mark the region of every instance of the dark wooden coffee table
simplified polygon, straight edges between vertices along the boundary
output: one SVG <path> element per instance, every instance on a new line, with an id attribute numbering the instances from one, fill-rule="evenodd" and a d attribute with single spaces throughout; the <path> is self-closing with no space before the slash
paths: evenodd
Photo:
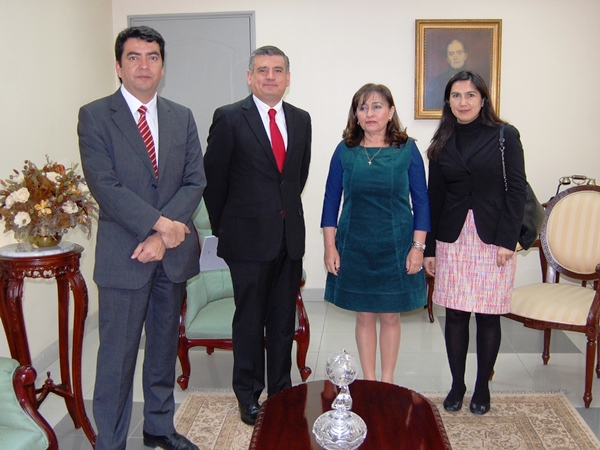
<path id="1" fill-rule="evenodd" d="M 425 450 L 452 449 L 437 408 L 425 397 L 409 389 L 391 384 L 374 381 L 357 380 L 349 386 L 353 401 L 352 411 L 359 415 L 367 424 L 367 437 L 358 450 Z M 327 380 L 309 382 L 293 387 L 270 398 L 261 406 L 251 440 L 249 450 L 321 450 L 312 433 L 312 427 L 317 418 L 323 413 L 331 409 L 331 404 L 338 392 L 338 388 Z"/>

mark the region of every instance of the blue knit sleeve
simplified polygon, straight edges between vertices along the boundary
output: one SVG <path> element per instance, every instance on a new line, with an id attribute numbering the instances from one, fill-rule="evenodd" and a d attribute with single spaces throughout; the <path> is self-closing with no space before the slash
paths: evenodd
<path id="1" fill-rule="evenodd" d="M 414 215 L 413 230 L 430 231 L 430 211 L 428 194 L 426 182 L 424 165 L 422 157 L 414 141 L 412 141 L 411 152 L 411 163 L 409 169 L 409 185 Z"/>
<path id="2" fill-rule="evenodd" d="M 321 227 L 337 227 L 337 223 L 341 201 L 343 188 L 343 169 L 341 159 L 341 153 L 344 146 L 341 142 L 337 147 L 331 159 L 329 171 L 326 184 L 321 221 Z"/>

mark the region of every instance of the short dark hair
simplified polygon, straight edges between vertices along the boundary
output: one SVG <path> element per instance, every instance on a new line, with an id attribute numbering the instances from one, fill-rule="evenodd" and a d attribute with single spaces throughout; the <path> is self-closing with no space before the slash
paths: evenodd
<path id="1" fill-rule="evenodd" d="M 358 123 L 356 112 L 359 107 L 373 94 L 378 94 L 383 100 L 387 102 L 390 108 L 395 106 L 391 92 L 386 85 L 369 83 L 364 85 L 354 94 L 349 111 L 348 116 L 347 125 L 343 133 L 343 139 L 348 147 L 354 147 L 360 144 L 364 136 L 364 131 Z M 391 119 L 388 123 L 386 129 L 386 143 L 392 146 L 399 146 L 403 144 L 408 140 L 408 136 L 403 128 L 396 110 L 395 110 Z"/>
<path id="2" fill-rule="evenodd" d="M 157 42 L 159 46 L 161 58 L 164 65 L 165 55 L 165 42 L 162 36 L 157 31 L 150 27 L 146 26 L 139 26 L 135 27 L 130 27 L 125 29 L 118 34 L 115 44 L 115 54 L 116 60 L 121 66 L 121 59 L 123 55 L 125 42 L 130 38 L 139 39 L 149 42 Z"/>
<path id="3" fill-rule="evenodd" d="M 283 51 L 276 47 L 271 45 L 267 45 L 261 47 L 254 50 L 250 56 L 248 68 L 250 72 L 254 72 L 254 61 L 256 56 L 281 56 L 285 59 L 286 72 L 290 72 L 290 62 L 288 57 Z"/>

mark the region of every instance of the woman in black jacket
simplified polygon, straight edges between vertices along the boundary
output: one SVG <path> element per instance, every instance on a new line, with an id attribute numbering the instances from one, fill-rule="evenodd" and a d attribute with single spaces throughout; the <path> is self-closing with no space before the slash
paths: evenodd
<path id="1" fill-rule="evenodd" d="M 471 413 L 484 414 L 490 410 L 490 395 L 488 383 L 499 349 L 501 336 L 500 315 L 509 311 L 516 266 L 515 250 L 521 227 L 524 209 L 526 180 L 523 153 L 518 130 L 500 119 L 491 105 L 487 86 L 480 75 L 463 70 L 450 79 L 445 90 L 442 118 L 428 150 L 429 166 L 429 192 L 431 212 L 431 231 L 427 236 L 424 265 L 427 273 L 436 277 L 433 302 L 446 307 L 445 337 L 449 363 L 453 379 L 452 387 L 442 406 L 448 411 L 459 411 L 466 389 L 464 378 L 469 336 L 469 324 L 471 313 L 475 313 L 477 325 L 477 378 L 470 406 Z M 499 141 L 501 129 L 505 140 L 504 158 L 502 158 Z"/>

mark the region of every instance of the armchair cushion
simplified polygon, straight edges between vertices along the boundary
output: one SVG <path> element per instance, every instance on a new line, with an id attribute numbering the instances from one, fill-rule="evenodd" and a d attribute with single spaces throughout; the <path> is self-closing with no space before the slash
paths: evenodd
<path id="1" fill-rule="evenodd" d="M 194 278 L 188 281 L 187 290 L 187 311 L 185 316 L 186 336 L 190 339 L 232 339 L 232 320 L 235 310 L 232 282 L 228 270 L 216 270 L 212 271 L 202 272 Z"/>
<path id="2" fill-rule="evenodd" d="M 227 337 L 231 338 L 231 321 L 235 307 L 233 299 L 233 290 L 232 281 L 228 270 L 215 270 L 201 273 L 187 282 L 187 310 L 185 316 L 185 325 L 188 337 L 198 338 L 203 337 L 215 337 L 214 331 L 219 330 L 217 338 Z M 204 328 L 200 335 L 196 334 L 200 327 Z M 224 336 L 222 336 L 224 330 L 228 330 Z M 210 331 L 203 327 L 210 326 Z"/>
<path id="3" fill-rule="evenodd" d="M 201 244 L 206 236 L 212 235 L 212 231 L 209 217 L 208 212 L 206 208 L 204 200 L 202 200 L 193 215 L 192 220 L 196 229 L 198 233 Z"/>
<path id="4" fill-rule="evenodd" d="M 575 285 L 552 283 L 543 283 L 523 286 L 513 290 L 512 298 L 511 313 L 523 317 L 541 321 L 585 326 L 593 299 L 595 294 L 594 290 Z M 569 299 L 568 303 L 565 299 Z"/>
<path id="5" fill-rule="evenodd" d="M 46 435 L 30 416 L 23 410 L 15 393 L 13 385 L 13 376 L 15 371 L 19 365 L 17 361 L 9 358 L 0 357 L 0 449 L 25 450 L 47 449 L 50 445 Z"/>

